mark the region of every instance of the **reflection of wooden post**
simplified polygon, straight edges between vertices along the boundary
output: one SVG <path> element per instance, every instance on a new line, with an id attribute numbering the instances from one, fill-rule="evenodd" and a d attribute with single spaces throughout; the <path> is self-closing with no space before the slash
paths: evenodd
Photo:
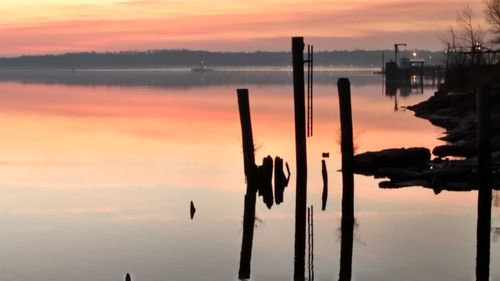
<path id="1" fill-rule="evenodd" d="M 313 281 L 314 279 L 314 218 L 313 205 L 310 205 L 312 206 L 307 208 L 307 223 L 308 245 L 308 267 L 309 271 L 308 278 L 309 281 Z"/>
<path id="2" fill-rule="evenodd" d="M 326 162 L 323 158 L 322 163 L 322 176 L 323 182 L 322 201 L 322 211 L 325 211 L 328 197 L 328 177 L 326 165 Z"/>
<path id="3" fill-rule="evenodd" d="M 477 234 L 476 278 L 477 281 L 489 281 L 490 248 L 491 214 L 492 191 L 491 158 L 490 140 L 491 138 L 490 125 L 491 121 L 490 104 L 490 89 L 489 85 L 485 85 L 481 89 L 477 89 L 477 113 L 478 117 L 477 128 L 478 158 L 478 211 Z"/>
<path id="4" fill-rule="evenodd" d="M 354 152 L 353 145 L 352 120 L 350 92 L 350 81 L 346 78 L 339 78 L 338 85 L 340 112 L 341 132 L 342 171 L 343 192 L 342 193 L 342 208 L 341 231 L 341 245 L 340 266 L 339 281 L 351 281 L 352 269 L 353 235 L 354 219 L 354 187 L 353 164 L 353 156 Z"/>
<path id="5" fill-rule="evenodd" d="M 346 222 L 344 220 L 344 209 L 342 212 L 341 235 L 340 268 L 339 277 L 339 281 L 351 281 L 352 273 L 352 266 L 353 244 L 353 239 L 354 223 Z"/>
<path id="6" fill-rule="evenodd" d="M 238 89 L 237 92 L 241 126 L 242 130 L 242 137 L 244 160 L 244 168 L 247 184 L 244 205 L 243 230 L 240 258 L 239 279 L 246 279 L 250 278 L 251 261 L 254 227 L 255 217 L 256 189 L 256 170 L 253 137 L 250 112 L 248 90 L 246 89 Z"/>
<path id="7" fill-rule="evenodd" d="M 311 219 L 311 242 L 310 246 L 311 258 L 311 277 L 310 281 L 314 281 L 314 275 L 315 277 L 314 270 L 314 212 L 313 205 L 311 205 L 310 209 L 311 215 L 310 213 Z"/>
<path id="8" fill-rule="evenodd" d="M 303 281 L 305 277 L 305 246 L 306 224 L 307 179 L 307 164 L 306 141 L 305 107 L 304 72 L 304 60 L 303 56 L 304 46 L 303 37 L 293 37 L 292 42 L 293 68 L 294 98 L 295 127 L 296 163 L 297 167 L 296 192 L 295 227 L 294 270 L 294 281 Z"/>
<path id="9" fill-rule="evenodd" d="M 307 240 L 308 246 L 307 244 L 308 252 L 308 281 L 311 280 L 311 238 L 311 208 L 309 207 L 307 207 L 307 234 L 308 242 Z"/>

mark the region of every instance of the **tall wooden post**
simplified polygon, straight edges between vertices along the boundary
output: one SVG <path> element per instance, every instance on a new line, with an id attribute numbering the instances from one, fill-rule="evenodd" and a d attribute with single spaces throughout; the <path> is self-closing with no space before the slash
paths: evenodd
<path id="1" fill-rule="evenodd" d="M 257 168 L 255 164 L 254 147 L 249 101 L 248 89 L 237 89 L 238 102 L 242 132 L 242 137 L 244 160 L 244 169 L 247 182 L 247 186 L 244 203 L 243 230 L 241 251 L 240 256 L 239 279 L 246 279 L 250 278 L 251 264 L 251 259 L 253 239 L 255 218 L 255 211 L 257 184 L 256 172 Z"/>
<path id="2" fill-rule="evenodd" d="M 353 156 L 354 152 L 353 143 L 353 128 L 352 123 L 351 100 L 350 81 L 346 78 L 339 78 L 338 83 L 340 113 L 341 133 L 342 172 L 343 191 L 342 196 L 342 208 L 343 212 L 342 221 L 346 220 L 353 222 L 354 220 L 354 187 L 353 164 Z"/>
<path id="3" fill-rule="evenodd" d="M 341 231 L 341 247 L 340 264 L 339 281 L 350 281 L 352 274 L 353 233 L 354 223 L 354 187 L 353 164 L 353 156 L 354 152 L 353 145 L 353 131 L 352 122 L 350 81 L 346 78 L 339 78 L 338 84 L 341 130 L 342 173 L 342 180 L 343 184 L 342 189 L 342 208 Z"/>
<path id="4" fill-rule="evenodd" d="M 304 59 L 303 55 L 304 47 L 304 42 L 303 37 L 292 37 L 293 68 L 294 100 L 295 124 L 296 165 L 297 172 L 296 185 L 295 232 L 294 263 L 294 281 L 303 281 L 305 277 L 305 255 L 306 217 L 307 185 L 307 163 L 306 140 L 306 127 L 305 123 L 306 119 L 305 110 L 304 68 Z"/>
<path id="5" fill-rule="evenodd" d="M 489 281 L 490 252 L 491 213 L 492 193 L 491 155 L 490 141 L 491 137 L 490 125 L 491 121 L 490 102 L 490 86 L 486 85 L 476 90 L 477 102 L 477 134 L 478 156 L 478 209 L 477 232 L 476 278 L 476 281 Z"/>

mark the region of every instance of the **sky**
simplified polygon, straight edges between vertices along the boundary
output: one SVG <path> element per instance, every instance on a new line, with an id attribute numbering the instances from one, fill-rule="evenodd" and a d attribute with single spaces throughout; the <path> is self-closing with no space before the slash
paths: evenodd
<path id="1" fill-rule="evenodd" d="M 439 39 L 450 24 L 454 24 L 457 13 L 465 2 L 453 0 L 425 0 L 419 1 L 385 0 L 189 0 L 8 0 L 0 2 L 0 56 L 91 51 L 147 50 L 152 49 L 189 49 L 219 51 L 289 50 L 291 36 L 304 36 L 306 43 L 314 44 L 317 50 L 362 49 L 391 49 L 394 43 L 405 42 L 410 48 L 436 50 L 443 49 L 443 44 Z M 482 17 L 482 0 L 467 1 L 474 7 L 478 19 Z"/>

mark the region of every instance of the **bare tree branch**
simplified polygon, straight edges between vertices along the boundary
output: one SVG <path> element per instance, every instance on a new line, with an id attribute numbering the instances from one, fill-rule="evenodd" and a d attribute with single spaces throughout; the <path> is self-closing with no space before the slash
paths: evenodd
<path id="1" fill-rule="evenodd" d="M 494 43 L 500 43 L 500 0 L 485 0 L 485 4 L 486 8 L 485 10 L 486 20 L 490 25 L 493 33 L 495 34 Z"/>
<path id="2" fill-rule="evenodd" d="M 484 32 L 482 28 L 479 24 L 474 25 L 474 16 L 472 8 L 469 3 L 465 3 L 462 9 L 457 16 L 457 22 L 459 26 L 461 41 L 468 47 L 472 47 L 478 45 L 482 45 L 484 40 Z"/>

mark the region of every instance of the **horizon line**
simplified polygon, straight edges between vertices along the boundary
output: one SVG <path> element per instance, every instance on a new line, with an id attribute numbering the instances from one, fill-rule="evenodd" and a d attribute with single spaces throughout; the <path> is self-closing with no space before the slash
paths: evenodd
<path id="1" fill-rule="evenodd" d="M 96 51 L 94 50 L 69 52 L 54 53 L 36 54 L 6 55 L 0 55 L 0 59 L 10 59 L 26 57 L 60 56 L 68 55 L 83 54 L 109 54 L 132 53 L 139 53 L 171 51 L 199 52 L 212 53 L 242 54 L 263 53 L 291 53 L 291 50 L 265 50 L 243 51 L 245 50 L 237 51 L 239 50 L 231 51 L 219 51 L 198 49 L 178 48 L 167 48 L 163 49 L 130 49 L 126 50 L 106 51 Z M 374 52 L 395 52 L 391 49 L 366 49 L 356 48 L 354 49 L 344 49 L 322 50 L 315 51 L 315 53 L 342 52 L 355 52 L 359 51 Z M 420 49 L 405 50 L 409 52 L 411 51 L 430 52 L 434 53 L 446 51 L 444 49 L 438 50 Z"/>

